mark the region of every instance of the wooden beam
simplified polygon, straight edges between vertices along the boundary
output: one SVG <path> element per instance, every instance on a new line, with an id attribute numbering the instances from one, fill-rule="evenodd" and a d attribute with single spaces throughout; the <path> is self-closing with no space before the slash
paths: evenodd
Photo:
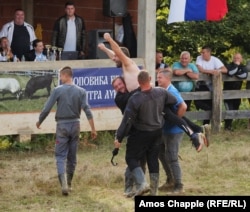
<path id="1" fill-rule="evenodd" d="M 34 19 L 34 13 L 33 0 L 22 0 L 22 6 L 25 13 L 25 21 L 32 25 L 33 27 Z"/>
<path id="2" fill-rule="evenodd" d="M 155 80 L 155 62 L 156 40 L 156 0 L 138 0 L 138 29 L 137 44 L 138 48 L 137 53 L 138 57 L 145 58 L 145 67 L 149 72 L 151 76 L 152 83 L 154 84 Z"/>
<path id="3" fill-rule="evenodd" d="M 214 133 L 218 133 L 220 130 L 220 125 L 222 118 L 221 112 L 222 106 L 222 75 L 220 74 L 217 76 L 214 75 L 212 78 L 212 85 L 213 89 L 212 94 L 212 111 L 211 120 L 212 132 Z"/>

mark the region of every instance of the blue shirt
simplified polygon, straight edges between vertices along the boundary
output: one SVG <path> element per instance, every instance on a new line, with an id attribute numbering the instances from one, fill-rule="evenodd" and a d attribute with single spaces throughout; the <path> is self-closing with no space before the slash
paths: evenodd
<path id="1" fill-rule="evenodd" d="M 173 85 L 179 90 L 177 91 L 184 92 L 189 92 L 193 90 L 194 84 L 192 80 L 190 78 L 190 81 L 183 81 L 177 82 L 173 82 Z M 199 73 L 199 71 L 196 65 L 192 63 L 189 63 L 188 66 L 184 68 L 181 63 L 179 62 L 175 62 L 172 67 L 173 70 L 178 69 L 185 69 L 185 68 L 190 69 L 195 73 Z"/>
<path id="2" fill-rule="evenodd" d="M 172 94 L 172 95 L 176 97 L 177 101 L 177 102 L 174 106 L 174 112 L 176 112 L 178 108 L 178 105 L 184 102 L 183 98 L 181 96 L 179 91 L 171 84 L 170 84 L 166 90 Z M 163 134 L 176 134 L 181 133 L 184 131 L 176 125 L 172 125 L 172 124 L 166 121 L 163 128 Z"/>
<path id="3" fill-rule="evenodd" d="M 47 61 L 47 57 L 42 53 L 39 54 L 35 53 L 35 61 Z"/>

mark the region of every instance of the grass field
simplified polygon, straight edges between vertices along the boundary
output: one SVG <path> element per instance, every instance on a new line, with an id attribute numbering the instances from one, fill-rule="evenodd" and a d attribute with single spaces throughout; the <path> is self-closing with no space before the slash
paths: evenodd
<path id="1" fill-rule="evenodd" d="M 62 196 L 57 176 L 54 155 L 54 146 L 53 137 L 35 138 L 31 143 L 16 147 L 19 150 L 0 151 L 0 211 L 14 211 L 12 212 L 34 211 L 83 212 L 101 211 L 114 212 L 123 211 L 127 212 L 134 211 L 134 200 L 123 196 L 124 180 L 124 172 L 126 165 L 124 159 L 125 146 L 124 143 L 119 153 L 114 160 L 119 164 L 113 167 L 110 162 L 113 145 L 113 133 L 105 132 L 101 132 L 94 145 L 86 144 L 86 134 L 82 138 L 79 146 L 78 157 L 78 163 L 73 183 L 73 191 L 68 197 Z M 228 195 L 232 196 L 243 195 L 250 195 L 250 180 L 249 182 L 250 171 L 249 167 L 250 161 L 250 145 L 249 138 L 250 132 L 246 128 L 232 132 L 224 131 L 216 135 L 212 135 L 212 140 L 210 146 L 203 149 L 199 154 L 195 151 L 187 137 L 183 140 L 180 152 L 180 162 L 182 167 L 184 188 L 186 196 L 221 195 Z M 165 179 L 162 167 L 160 170 L 160 184 L 164 183 Z M 159 195 L 167 195 L 164 193 L 159 193 Z M 44 145 L 44 140 L 48 141 Z"/>

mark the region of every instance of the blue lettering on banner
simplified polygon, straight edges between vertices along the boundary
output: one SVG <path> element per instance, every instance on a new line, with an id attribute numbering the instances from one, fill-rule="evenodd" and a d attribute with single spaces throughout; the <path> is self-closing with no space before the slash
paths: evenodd
<path id="1" fill-rule="evenodd" d="M 109 68 L 89 68 L 73 69 L 73 83 L 83 88 L 87 91 L 88 100 L 91 107 L 92 108 L 110 107 L 114 107 L 115 105 L 114 99 L 116 94 L 112 86 L 112 82 L 115 77 L 122 75 L 122 71 L 121 68 L 111 67 L 107 67 Z"/>

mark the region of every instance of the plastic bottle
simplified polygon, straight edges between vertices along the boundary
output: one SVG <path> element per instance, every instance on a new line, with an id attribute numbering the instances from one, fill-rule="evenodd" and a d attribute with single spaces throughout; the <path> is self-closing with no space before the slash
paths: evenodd
<path id="1" fill-rule="evenodd" d="M 18 56 L 14 55 L 13 62 L 17 62 L 17 57 Z"/>
<path id="2" fill-rule="evenodd" d="M 6 62 L 7 61 L 7 57 L 5 52 L 3 50 L 2 55 L 3 55 L 2 58 L 2 62 Z"/>
<path id="3" fill-rule="evenodd" d="M 22 55 L 21 60 L 23 63 L 25 61 L 25 57 L 26 56 Z"/>

